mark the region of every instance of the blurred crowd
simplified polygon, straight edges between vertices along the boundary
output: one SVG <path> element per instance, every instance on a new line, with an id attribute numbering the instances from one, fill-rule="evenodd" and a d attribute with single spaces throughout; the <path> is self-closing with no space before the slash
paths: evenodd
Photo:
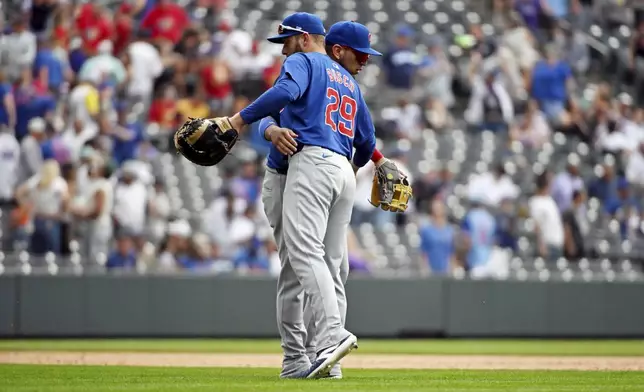
<path id="1" fill-rule="evenodd" d="M 280 48 L 240 29 L 225 0 L 198 0 L 198 12 L 190 13 L 173 0 L 128 0 L 107 8 L 102 2 L 77 2 L 66 0 L 25 0 L 19 12 L 6 13 L 0 44 L 0 199 L 3 216 L 2 247 L 9 252 L 26 250 L 38 256 L 51 252 L 62 257 L 76 252 L 105 264 L 107 268 L 278 273 L 279 261 L 259 196 L 266 142 L 251 132 L 247 142 L 255 153 L 243 157 L 223 174 L 223 185 L 202 214 L 197 226 L 180 212 L 169 193 L 158 159 L 172 148 L 172 133 L 186 118 L 227 115 L 242 108 L 274 83 L 283 61 Z M 635 79 L 644 60 L 644 27 L 635 5 L 626 12 L 621 0 L 497 0 L 492 3 L 490 16 L 498 34 L 487 35 L 481 23 L 472 23 L 450 41 L 438 35 L 429 35 L 405 25 L 395 25 L 392 41 L 382 44 L 384 55 L 378 66 L 378 96 L 372 108 L 377 134 L 386 154 L 409 174 L 415 193 L 414 206 L 403 216 L 376 210 L 368 203 L 374 166 L 359 170 L 352 226 L 356 232 L 366 222 L 378 227 L 416 223 L 420 228 L 421 266 L 434 274 L 450 274 L 461 268 L 482 276 L 497 273 L 507 261 L 505 249 L 516 250 L 517 200 L 528 199 L 523 215 L 533 219 L 539 256 L 551 259 L 584 257 L 588 197 L 599 199 L 606 213 L 619 220 L 625 239 L 638 235 L 644 182 L 644 111 L 631 96 L 615 91 L 615 83 L 604 82 L 590 92 L 583 89 L 592 63 L 585 29 L 590 21 L 635 27 L 632 44 L 622 62 Z M 465 185 L 471 205 L 465 215 L 455 222 L 445 204 L 456 188 L 453 169 L 444 161 L 434 170 L 420 172 L 407 158 L 408 147 L 421 139 L 424 132 L 447 133 L 457 124 L 465 124 L 471 133 L 486 131 L 506 136 L 508 153 L 518 148 L 537 151 L 552 143 L 555 132 L 576 138 L 608 157 L 593 178 L 582 178 L 578 169 L 585 164 L 579 156 L 571 155 L 565 171 L 539 174 L 533 194 L 526 194 L 507 174 L 502 155 L 494 170 L 473 175 Z M 362 247 L 355 232 L 349 234 L 351 270 L 372 272 L 377 255 Z M 455 62 L 452 50 L 463 53 Z"/>

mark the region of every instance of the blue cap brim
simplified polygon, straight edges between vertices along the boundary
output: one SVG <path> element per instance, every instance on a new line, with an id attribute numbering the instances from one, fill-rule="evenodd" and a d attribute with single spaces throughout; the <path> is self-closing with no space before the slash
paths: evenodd
<path id="1" fill-rule="evenodd" d="M 274 43 L 284 43 L 285 40 L 289 37 L 301 34 L 301 33 L 294 31 L 289 31 L 278 35 L 267 38 L 268 41 Z"/>
<path id="2" fill-rule="evenodd" d="M 356 51 L 367 54 L 377 56 L 381 56 L 383 55 L 379 52 L 371 48 L 352 48 Z"/>

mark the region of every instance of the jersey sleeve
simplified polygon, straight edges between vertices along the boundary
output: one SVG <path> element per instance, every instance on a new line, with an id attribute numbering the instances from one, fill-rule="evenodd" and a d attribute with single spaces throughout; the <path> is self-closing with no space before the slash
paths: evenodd
<path id="1" fill-rule="evenodd" d="M 360 96 L 356 118 L 354 142 L 354 146 L 356 150 L 354 157 L 354 164 L 359 167 L 364 166 L 371 158 L 376 147 L 375 128 L 368 108 L 362 96 Z"/>
<path id="2" fill-rule="evenodd" d="M 287 58 L 283 65 L 283 75 L 288 77 L 296 83 L 299 89 L 298 98 L 304 95 L 310 83 L 312 70 L 310 62 L 305 55 L 299 53 L 291 55 Z"/>
<path id="3" fill-rule="evenodd" d="M 276 121 L 271 117 L 265 117 L 260 121 L 258 129 L 258 132 L 262 140 L 265 140 L 265 131 L 272 125 L 276 125 Z"/>

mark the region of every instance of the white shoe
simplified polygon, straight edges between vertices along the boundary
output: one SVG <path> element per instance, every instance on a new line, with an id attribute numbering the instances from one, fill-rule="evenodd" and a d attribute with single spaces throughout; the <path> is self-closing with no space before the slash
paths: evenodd
<path id="1" fill-rule="evenodd" d="M 353 350 L 358 348 L 356 335 L 351 334 L 345 338 L 337 345 L 327 349 L 318 354 L 317 359 L 312 365 L 305 377 L 311 379 L 328 377 L 333 367 L 343 358 Z"/>

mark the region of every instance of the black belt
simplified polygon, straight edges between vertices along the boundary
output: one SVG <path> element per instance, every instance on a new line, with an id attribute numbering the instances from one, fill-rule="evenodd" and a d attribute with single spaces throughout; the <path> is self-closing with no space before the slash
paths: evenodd
<path id="1" fill-rule="evenodd" d="M 283 175 L 287 175 L 288 169 L 274 169 L 277 173 Z"/>

